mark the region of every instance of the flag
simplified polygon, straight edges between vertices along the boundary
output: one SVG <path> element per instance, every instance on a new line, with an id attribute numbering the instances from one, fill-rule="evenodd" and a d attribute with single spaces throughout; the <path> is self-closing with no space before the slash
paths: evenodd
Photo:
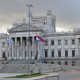
<path id="1" fill-rule="evenodd" d="M 46 40 L 45 40 L 40 36 L 36 35 L 36 41 L 39 42 L 46 42 Z"/>
<path id="2" fill-rule="evenodd" d="M 14 42 L 12 39 L 8 39 L 7 42 L 7 43 L 11 45 L 15 43 Z"/>

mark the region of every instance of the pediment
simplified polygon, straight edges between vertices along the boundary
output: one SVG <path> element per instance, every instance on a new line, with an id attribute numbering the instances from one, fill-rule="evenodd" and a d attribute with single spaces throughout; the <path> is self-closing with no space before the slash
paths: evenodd
<path id="1" fill-rule="evenodd" d="M 23 23 L 23 24 L 18 25 L 15 27 L 10 28 L 12 29 L 8 29 L 9 34 L 10 33 L 19 32 L 23 32 L 36 31 L 43 31 L 41 30 L 40 29 L 36 27 L 31 25 L 30 28 L 28 24 Z"/>

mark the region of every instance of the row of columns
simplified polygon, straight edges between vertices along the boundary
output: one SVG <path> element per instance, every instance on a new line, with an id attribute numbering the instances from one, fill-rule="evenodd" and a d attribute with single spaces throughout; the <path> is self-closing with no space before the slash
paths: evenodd
<path id="1" fill-rule="evenodd" d="M 34 36 L 33 38 L 32 36 L 30 41 L 29 37 L 13 37 L 11 38 L 14 42 L 14 43 L 10 45 L 8 43 L 7 48 L 7 57 L 10 59 L 28 59 L 28 54 L 29 52 L 29 57 L 30 59 L 34 59 L 36 54 L 36 47 L 39 47 L 37 46 L 36 46 L 36 42 Z M 37 48 L 37 50 L 38 50 L 38 49 Z"/>

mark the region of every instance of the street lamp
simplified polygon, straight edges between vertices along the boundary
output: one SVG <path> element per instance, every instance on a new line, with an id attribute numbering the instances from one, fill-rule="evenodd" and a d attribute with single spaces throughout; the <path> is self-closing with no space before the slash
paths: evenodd
<path id="1" fill-rule="evenodd" d="M 30 73 L 29 68 L 30 70 L 29 66 L 30 68 L 29 63 L 29 54 L 30 52 L 29 47 L 30 43 L 29 45 L 30 39 L 30 25 L 31 27 L 30 23 L 31 13 L 30 12 L 30 8 L 34 6 L 31 4 L 27 5 L 26 5 L 29 9 L 28 18 L 29 16 L 29 31 L 28 44 L 28 75 L 30 75 Z"/>

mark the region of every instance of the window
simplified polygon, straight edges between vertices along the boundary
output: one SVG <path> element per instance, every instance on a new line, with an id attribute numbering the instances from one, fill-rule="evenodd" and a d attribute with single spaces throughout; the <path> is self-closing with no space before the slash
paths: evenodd
<path id="1" fill-rule="evenodd" d="M 58 62 L 59 65 L 61 65 L 61 62 Z"/>
<path id="2" fill-rule="evenodd" d="M 80 48 L 79 50 L 79 57 L 80 55 Z"/>
<path id="3" fill-rule="evenodd" d="M 45 25 L 48 23 L 45 21 L 42 23 Z"/>
<path id="4" fill-rule="evenodd" d="M 72 39 L 72 43 L 74 46 L 75 42 L 75 39 Z"/>
<path id="5" fill-rule="evenodd" d="M 65 65 L 68 65 L 68 62 L 65 62 Z"/>
<path id="6" fill-rule="evenodd" d="M 48 44 L 48 41 L 46 39 L 45 46 L 49 45 Z"/>
<path id="7" fill-rule="evenodd" d="M 78 38 L 78 42 L 80 45 L 80 38 Z"/>
<path id="8" fill-rule="evenodd" d="M 68 50 L 65 50 L 65 57 L 68 57 Z"/>
<path id="9" fill-rule="evenodd" d="M 47 65 L 47 62 L 43 62 L 46 63 Z"/>
<path id="10" fill-rule="evenodd" d="M 52 57 L 54 57 L 54 51 L 51 51 Z"/>
<path id="11" fill-rule="evenodd" d="M 58 45 L 61 45 L 61 40 L 58 40 Z"/>
<path id="12" fill-rule="evenodd" d="M 75 61 L 72 61 L 72 66 L 75 66 Z"/>
<path id="13" fill-rule="evenodd" d="M 27 55 L 27 51 L 25 51 L 25 59 Z"/>
<path id="14" fill-rule="evenodd" d="M 61 51 L 58 51 L 58 57 L 61 57 Z"/>
<path id="15" fill-rule="evenodd" d="M 51 62 L 51 64 L 54 64 L 54 62 Z"/>
<path id="16" fill-rule="evenodd" d="M 45 57 L 48 57 L 48 50 L 45 50 Z"/>
<path id="17" fill-rule="evenodd" d="M 75 57 L 75 50 L 72 50 L 72 57 Z"/>
<path id="18" fill-rule="evenodd" d="M 5 47 L 5 43 L 2 43 L 2 47 Z"/>
<path id="19" fill-rule="evenodd" d="M 65 40 L 65 45 L 68 45 L 68 40 Z"/>
<path id="20" fill-rule="evenodd" d="M 3 58 L 5 58 L 5 52 L 3 52 Z"/>
<path id="21" fill-rule="evenodd" d="M 51 45 L 54 45 L 54 40 L 52 40 L 51 43 Z"/>
<path id="22" fill-rule="evenodd" d="M 31 59 L 32 57 L 32 50 L 31 52 Z M 37 53 L 38 55 L 38 50 Z"/>

